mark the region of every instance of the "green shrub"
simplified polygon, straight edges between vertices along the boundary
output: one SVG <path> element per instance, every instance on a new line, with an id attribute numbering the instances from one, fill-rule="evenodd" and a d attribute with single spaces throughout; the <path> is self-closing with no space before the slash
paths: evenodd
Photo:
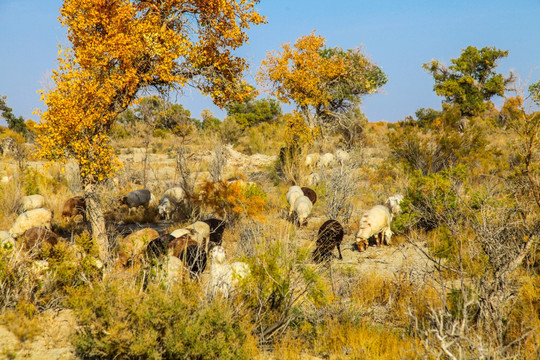
<path id="1" fill-rule="evenodd" d="M 218 359 L 251 359 L 257 353 L 254 338 L 250 335 L 250 326 L 235 316 L 229 306 L 221 302 L 200 303 L 201 294 L 197 284 L 187 283 L 174 287 L 168 291 L 157 285 L 150 285 L 144 293 L 134 284 L 119 279 L 96 284 L 92 287 L 82 287 L 74 290 L 68 302 L 69 306 L 73 308 L 78 319 L 80 329 L 73 339 L 77 354 L 83 358 L 102 359 Z"/>

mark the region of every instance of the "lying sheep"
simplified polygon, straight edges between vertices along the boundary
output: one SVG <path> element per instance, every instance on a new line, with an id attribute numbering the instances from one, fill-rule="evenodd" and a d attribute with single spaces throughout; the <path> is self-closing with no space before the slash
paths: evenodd
<path id="1" fill-rule="evenodd" d="M 159 237 L 158 231 L 150 228 L 145 228 L 132 233 L 124 238 L 119 240 L 118 245 L 118 260 L 117 264 L 125 267 L 126 266 L 140 261 L 145 250 L 151 241 Z"/>
<path id="2" fill-rule="evenodd" d="M 303 194 L 309 198 L 313 205 L 316 203 L 317 199 L 317 195 L 315 191 L 310 188 L 306 187 L 301 187 Z"/>
<path id="3" fill-rule="evenodd" d="M 313 154 L 309 154 L 306 156 L 305 163 L 306 167 L 312 167 L 316 166 L 317 162 L 319 161 L 320 155 L 321 154 L 315 153 L 311 153 Z"/>
<path id="4" fill-rule="evenodd" d="M 286 195 L 287 202 L 289 203 L 290 207 L 289 213 L 289 217 L 292 216 L 294 205 L 296 201 L 299 197 L 304 195 L 302 190 L 301 187 L 297 186 L 291 186 L 288 191 Z"/>
<path id="5" fill-rule="evenodd" d="M 364 213 L 360 220 L 358 232 L 355 239 L 359 250 L 362 251 L 366 250 L 368 246 L 368 240 L 371 236 L 375 236 L 376 240 L 376 244 L 379 248 L 385 240 L 388 246 L 390 238 L 386 239 L 384 238 L 390 229 L 391 214 L 387 207 L 382 205 L 377 205 Z"/>
<path id="6" fill-rule="evenodd" d="M 319 229 L 317 238 L 316 243 L 316 248 L 313 253 L 313 257 L 314 261 L 318 263 L 329 260 L 332 254 L 333 249 L 337 247 L 339 255 L 339 259 L 342 260 L 342 256 L 340 246 L 344 236 L 344 230 L 342 225 L 336 220 L 327 220 Z"/>
<path id="7" fill-rule="evenodd" d="M 303 195 L 299 197 L 295 200 L 294 207 L 294 211 L 296 214 L 298 222 L 300 226 L 306 226 L 308 221 L 307 220 L 311 212 L 313 205 L 309 198 Z"/>
<path id="8" fill-rule="evenodd" d="M 140 206 L 148 207 L 152 198 L 152 195 L 150 191 L 146 189 L 140 189 L 131 192 L 121 198 L 120 203 L 122 205 L 127 205 L 128 209 L 131 211 L 132 208 L 136 208 Z"/>
<path id="9" fill-rule="evenodd" d="M 19 208 L 19 213 L 21 213 L 43 207 L 45 203 L 45 199 L 42 195 L 36 194 L 34 195 L 30 195 L 22 197 L 21 202 L 21 204 Z"/>
<path id="10" fill-rule="evenodd" d="M 63 218 L 73 219 L 76 215 L 82 215 L 84 222 L 86 218 L 86 205 L 84 197 L 76 196 L 66 200 L 63 206 L 62 215 Z"/>
<path id="11" fill-rule="evenodd" d="M 187 270 L 189 270 L 191 278 L 200 276 L 206 267 L 207 259 L 206 251 L 193 239 L 191 234 L 188 233 L 176 238 L 169 243 L 168 248 L 168 252 L 169 256 L 176 256 L 182 261 Z"/>
<path id="12" fill-rule="evenodd" d="M 168 244 L 176 238 L 170 234 L 166 234 L 154 239 L 148 244 L 146 249 L 146 253 L 149 258 L 158 258 L 162 256 L 167 255 L 168 251 Z"/>
<path id="13" fill-rule="evenodd" d="M 15 221 L 9 232 L 12 237 L 16 238 L 24 234 L 24 232 L 34 227 L 43 227 L 50 228 L 50 224 L 53 216 L 51 211 L 47 209 L 42 208 L 38 208 L 22 213 Z"/>
<path id="14" fill-rule="evenodd" d="M 51 231 L 41 227 L 33 227 L 25 232 L 23 236 L 23 242 L 25 249 L 29 250 L 34 249 L 39 249 L 44 242 L 50 244 L 52 247 L 58 243 L 59 239 L 58 235 Z"/>
<path id="15" fill-rule="evenodd" d="M 208 288 L 207 292 L 209 297 L 212 299 L 218 294 L 226 298 L 229 297 L 234 285 L 235 286 L 239 280 L 245 278 L 250 274 L 249 265 L 243 262 L 235 262 L 231 264 L 225 264 L 225 249 L 221 246 L 217 246 L 210 252 L 211 262 L 210 279 L 208 284 Z"/>
<path id="16" fill-rule="evenodd" d="M 326 153 L 320 157 L 318 164 L 319 168 L 322 168 L 327 167 L 331 165 L 335 162 L 335 158 L 333 154 L 331 153 Z"/>

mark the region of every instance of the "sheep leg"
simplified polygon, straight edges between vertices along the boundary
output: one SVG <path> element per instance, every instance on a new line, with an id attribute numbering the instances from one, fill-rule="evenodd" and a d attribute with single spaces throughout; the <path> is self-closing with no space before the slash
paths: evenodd
<path id="1" fill-rule="evenodd" d="M 341 253 L 340 246 L 341 245 L 337 244 L 337 247 L 339 255 L 339 259 L 342 260 L 343 260 L 342 254 Z"/>
<path id="2" fill-rule="evenodd" d="M 376 245 L 377 247 L 381 247 L 382 240 L 383 234 L 381 231 L 380 233 L 376 235 Z"/>

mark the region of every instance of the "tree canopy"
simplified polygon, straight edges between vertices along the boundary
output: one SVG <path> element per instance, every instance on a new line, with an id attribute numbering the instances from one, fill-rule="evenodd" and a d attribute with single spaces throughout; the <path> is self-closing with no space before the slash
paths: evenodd
<path id="1" fill-rule="evenodd" d="M 26 135 L 28 132 L 25 122 L 24 118 L 21 116 L 18 117 L 14 115 L 11 108 L 7 105 L 7 96 L 0 96 L 0 109 L 1 115 L 6 121 L 8 125 L 8 128 L 21 134 Z"/>
<path id="2" fill-rule="evenodd" d="M 227 115 L 235 120 L 243 128 L 256 125 L 263 122 L 271 122 L 276 120 L 281 114 L 281 108 L 278 102 L 274 99 L 256 99 L 252 97 L 243 102 L 238 102 L 227 106 Z"/>
<path id="3" fill-rule="evenodd" d="M 430 72 L 435 80 L 434 91 L 440 96 L 444 96 L 447 103 L 453 103 L 458 105 L 463 115 L 472 116 L 482 113 L 487 107 L 487 101 L 496 95 L 502 96 L 508 84 L 513 81 L 512 73 L 507 77 L 495 72 L 499 60 L 507 56 L 509 51 L 496 49 L 495 47 L 485 47 L 479 50 L 473 46 L 468 46 L 459 57 L 451 60 L 452 65 L 447 67 L 436 60 L 423 64 L 423 68 Z"/>
<path id="4" fill-rule="evenodd" d="M 382 70 L 357 48 L 346 50 L 325 47 L 325 39 L 313 33 L 302 37 L 292 46 L 288 43 L 282 45 L 282 52 L 268 52 L 266 59 L 262 62 L 258 77 L 259 82 L 266 84 L 274 95 L 281 101 L 285 103 L 294 102 L 305 117 L 311 127 L 316 126 L 328 113 L 345 111 L 360 102 L 362 96 L 374 92 L 388 81 Z"/>
<path id="5" fill-rule="evenodd" d="M 238 1 L 228 0 L 190 1 L 167 0 L 163 1 L 119 0 L 65 0 L 61 10 L 60 22 L 67 28 L 68 38 L 72 45 L 71 49 L 61 49 L 59 53 L 59 67 L 53 73 L 54 88 L 41 96 L 48 110 L 41 114 L 39 143 L 41 156 L 53 161 L 72 156 L 78 161 L 84 183 L 95 183 L 108 178 L 119 166 L 109 143 L 108 133 L 118 114 L 134 101 L 141 90 L 151 87 L 162 92 L 178 89 L 188 84 L 194 86 L 210 96 L 219 107 L 234 101 L 241 101 L 250 95 L 251 89 L 243 86 L 242 75 L 247 66 L 244 59 L 233 55 L 231 51 L 243 45 L 248 38 L 245 32 L 252 25 L 257 25 L 265 21 L 254 8 L 257 0 Z"/>

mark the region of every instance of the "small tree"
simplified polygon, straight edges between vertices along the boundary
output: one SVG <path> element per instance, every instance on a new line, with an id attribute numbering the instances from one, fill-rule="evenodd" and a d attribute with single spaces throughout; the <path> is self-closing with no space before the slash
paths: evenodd
<path id="1" fill-rule="evenodd" d="M 459 105 L 462 115 L 467 116 L 480 115 L 487 107 L 487 102 L 495 95 L 502 96 L 508 84 L 515 80 L 511 73 L 507 78 L 493 70 L 498 66 L 497 62 L 508 55 L 508 51 L 500 50 L 493 47 L 485 47 L 479 50 L 475 47 L 469 45 L 462 53 L 459 58 L 451 59 L 452 66 L 447 67 L 436 60 L 426 63 L 422 67 L 432 74 L 435 81 L 434 90 L 438 96 L 445 96 L 445 102 Z"/>
<path id="2" fill-rule="evenodd" d="M 323 123 L 332 121 L 335 114 L 344 112 L 360 102 L 361 97 L 374 92 L 386 83 L 387 79 L 382 70 L 357 48 L 346 50 L 339 48 L 324 48 L 325 39 L 312 33 L 297 40 L 293 47 L 288 43 L 282 45 L 283 51 L 279 53 L 270 52 L 262 63 L 258 76 L 258 81 L 269 85 L 270 90 L 280 101 L 287 103 L 294 102 L 312 130 Z"/>
<path id="3" fill-rule="evenodd" d="M 260 99 L 258 100 L 251 98 L 241 103 L 235 103 L 227 107 L 227 115 L 232 118 L 243 128 L 253 126 L 263 122 L 274 122 L 281 114 L 281 108 L 277 101 L 273 99 Z"/>
<path id="4" fill-rule="evenodd" d="M 24 118 L 22 116 L 16 117 L 12 112 L 12 108 L 7 106 L 7 96 L 0 96 L 0 110 L 2 118 L 4 118 L 8 124 L 8 128 L 12 130 L 22 134 L 26 136 L 28 132 L 25 122 Z"/>
<path id="5" fill-rule="evenodd" d="M 241 101 L 250 95 L 250 89 L 243 86 L 241 78 L 247 64 L 243 58 L 233 56 L 232 52 L 248 40 L 245 30 L 264 21 L 254 7 L 258 0 L 238 1 L 229 0 L 221 1 L 218 6 L 214 2 L 140 1 L 116 0 L 65 0 L 61 10 L 60 22 L 66 27 L 73 48 L 59 51 L 59 67 L 53 74 L 54 88 L 42 96 L 47 109 L 41 116 L 39 143 L 41 157 L 54 161 L 73 158 L 78 162 L 85 192 L 88 215 L 94 236 L 99 246 L 101 259 L 107 257 L 108 245 L 102 208 L 96 192 L 99 184 L 114 174 L 120 165 L 110 144 L 109 133 L 117 115 L 132 103 L 143 89 L 153 88 L 161 92 L 181 88 L 189 82 L 211 97 L 218 106 L 223 106 L 232 101 Z"/>

